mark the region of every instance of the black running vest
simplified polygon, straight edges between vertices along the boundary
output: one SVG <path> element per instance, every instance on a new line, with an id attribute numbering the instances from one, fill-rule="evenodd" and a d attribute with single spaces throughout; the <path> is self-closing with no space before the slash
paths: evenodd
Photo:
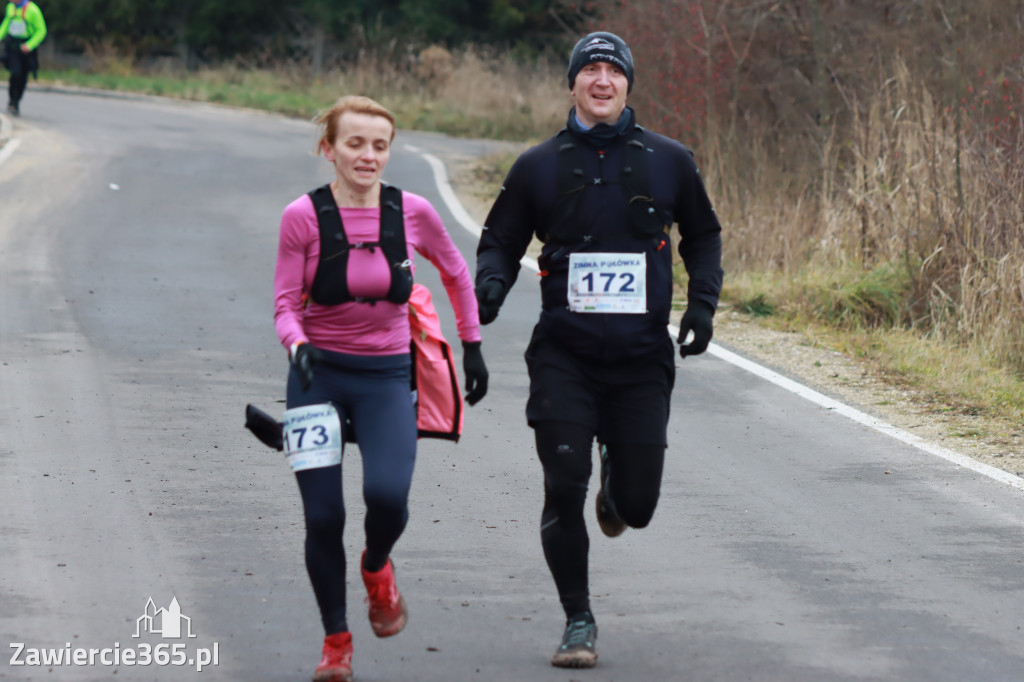
<path id="1" fill-rule="evenodd" d="M 334 305 L 354 301 L 372 303 L 380 299 L 399 304 L 408 302 L 412 287 L 412 275 L 405 237 L 401 189 L 382 183 L 380 197 L 380 224 L 379 241 L 350 244 L 346 236 L 338 207 L 328 184 L 309 192 L 317 216 L 320 240 L 320 255 L 310 295 L 315 302 L 322 305 Z M 382 299 L 351 296 L 347 284 L 348 252 L 353 249 L 378 247 L 383 251 L 391 272 L 391 282 L 387 295 Z"/>
<path id="2" fill-rule="evenodd" d="M 579 212 L 577 204 L 584 188 L 592 184 L 602 184 L 602 178 L 587 179 L 585 175 L 582 152 L 578 142 L 572 140 L 568 128 L 564 128 L 557 136 L 561 142 L 558 149 L 557 165 L 559 204 L 555 211 L 555 217 L 546 235 L 542 235 L 542 240 L 568 244 L 580 242 L 586 233 L 578 218 Z M 644 141 L 644 128 L 637 125 L 625 147 L 621 179 L 629 195 L 627 214 L 628 229 L 631 235 L 638 238 L 663 237 L 671 225 L 666 225 L 659 217 L 651 194 L 648 167 L 647 150 Z"/>

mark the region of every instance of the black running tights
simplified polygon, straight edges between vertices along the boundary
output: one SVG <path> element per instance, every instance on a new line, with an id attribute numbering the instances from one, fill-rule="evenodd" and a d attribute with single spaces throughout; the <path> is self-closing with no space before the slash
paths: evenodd
<path id="1" fill-rule="evenodd" d="M 29 75 L 28 72 L 23 72 L 17 75 L 11 74 L 9 78 L 9 104 L 18 106 L 26 89 Z"/>
<path id="2" fill-rule="evenodd" d="M 536 447 L 544 472 L 545 498 L 541 521 L 541 539 L 546 560 L 553 577 L 567 618 L 589 610 L 588 563 L 589 539 L 584 518 L 584 509 L 590 476 L 592 472 L 594 431 L 587 427 L 567 422 L 543 421 L 535 424 Z M 608 494 L 621 518 L 631 527 L 643 528 L 651 521 L 659 496 L 666 448 L 659 444 L 608 443 L 609 477 Z"/>

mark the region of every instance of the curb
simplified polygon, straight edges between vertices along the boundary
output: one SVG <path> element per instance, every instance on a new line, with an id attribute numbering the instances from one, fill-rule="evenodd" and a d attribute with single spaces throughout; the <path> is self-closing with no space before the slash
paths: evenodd
<path id="1" fill-rule="evenodd" d="M 103 98 L 133 101 L 194 101 L 192 100 L 182 100 L 178 98 L 140 93 L 129 91 L 117 90 L 51 83 L 37 83 L 32 88 L 36 92 L 66 94 L 71 95 L 80 95 Z"/>
<path id="2" fill-rule="evenodd" d="M 35 92 L 85 96 L 118 100 L 150 102 L 185 106 L 206 107 L 231 111 L 240 111 L 252 114 L 286 118 L 296 120 L 310 120 L 303 117 L 266 110 L 199 100 L 182 98 L 164 95 L 156 95 L 136 92 L 51 83 L 40 83 L 33 86 Z"/>

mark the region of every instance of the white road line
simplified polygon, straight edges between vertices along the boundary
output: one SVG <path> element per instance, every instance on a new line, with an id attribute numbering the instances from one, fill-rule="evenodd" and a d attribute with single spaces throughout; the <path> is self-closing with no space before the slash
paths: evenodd
<path id="1" fill-rule="evenodd" d="M 884 434 L 938 457 L 1024 491 L 1024 480 L 1020 477 L 948 449 L 928 442 L 915 435 L 833 399 L 740 356 L 715 344 L 710 344 L 709 353 L 818 405 L 869 427 Z"/>
<path id="2" fill-rule="evenodd" d="M 927 442 L 919 437 L 833 399 L 713 343 L 708 348 L 708 353 L 797 395 L 823 408 L 830 410 L 911 446 L 1020 490 L 1024 490 L 1024 479 L 943 447 Z M 450 185 L 445 167 L 439 159 L 412 146 L 406 145 L 408 150 L 421 155 L 431 167 L 438 190 L 448 209 L 464 229 L 476 237 L 480 236 L 482 228 L 474 222 L 459 201 Z M 523 265 L 537 272 L 539 268 L 535 260 L 525 256 L 522 261 Z M 678 333 L 678 328 L 670 324 L 670 332 L 674 338 Z"/>
<path id="3" fill-rule="evenodd" d="M 5 115 L 0 115 L 0 141 L 7 140 L 0 149 L 0 166 L 16 151 L 20 144 L 20 138 L 12 138 L 12 124 L 9 118 Z"/>
<path id="4" fill-rule="evenodd" d="M 417 148 L 409 145 L 405 145 L 406 149 L 418 153 L 425 159 L 432 169 L 438 190 L 448 209 L 460 224 L 475 237 L 479 238 L 483 229 L 475 223 L 466 211 L 455 194 L 450 184 L 445 166 L 437 157 L 423 152 Z"/>
<path id="5" fill-rule="evenodd" d="M 8 139 L 7 141 L 0 150 L 0 165 L 2 165 L 17 149 L 20 145 L 20 138 L 14 138 L 12 139 Z"/>
<path id="6" fill-rule="evenodd" d="M 475 223 L 475 222 L 464 208 L 451 187 L 445 166 L 438 158 L 411 145 L 405 145 L 405 149 L 418 154 L 427 161 L 433 172 L 437 188 L 448 209 L 464 229 L 479 239 L 483 228 Z M 539 266 L 534 258 L 524 256 L 521 263 L 535 272 L 539 272 Z"/>

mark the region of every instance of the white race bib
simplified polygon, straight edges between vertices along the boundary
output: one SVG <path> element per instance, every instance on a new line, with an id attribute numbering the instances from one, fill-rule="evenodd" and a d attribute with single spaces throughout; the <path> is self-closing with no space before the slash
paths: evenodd
<path id="1" fill-rule="evenodd" d="M 568 296 L 569 307 L 573 312 L 642 314 L 647 312 L 646 301 L 646 253 L 592 253 L 582 252 L 571 254 L 569 259 Z"/>
<path id="2" fill-rule="evenodd" d="M 334 406 L 329 404 L 318 404 L 293 408 L 283 412 L 283 422 L 284 450 L 291 469 L 296 472 L 308 469 L 321 468 L 340 464 L 342 457 L 342 440 L 340 418 Z"/>
<path id="3" fill-rule="evenodd" d="M 15 19 L 10 22 L 8 30 L 9 35 L 19 38 L 23 38 L 27 37 L 27 26 L 25 20 Z"/>

